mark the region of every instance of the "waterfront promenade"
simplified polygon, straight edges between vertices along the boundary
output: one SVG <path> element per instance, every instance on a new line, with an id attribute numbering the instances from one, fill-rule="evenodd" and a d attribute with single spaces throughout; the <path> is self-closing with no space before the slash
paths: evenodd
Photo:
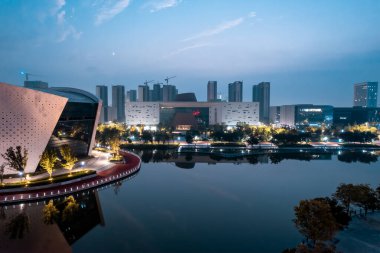
<path id="1" fill-rule="evenodd" d="M 54 183 L 46 185 L 31 187 L 26 187 L 11 189 L 6 189 L 0 190 L 0 204 L 4 204 L 47 199 L 71 194 L 77 192 L 99 187 L 130 176 L 138 171 L 141 165 L 141 158 L 134 154 L 129 152 L 120 151 L 120 153 L 123 157 L 123 163 L 114 164 L 113 166 L 102 166 L 97 169 L 93 167 L 97 174 L 93 174 L 72 180 L 54 184 Z"/>

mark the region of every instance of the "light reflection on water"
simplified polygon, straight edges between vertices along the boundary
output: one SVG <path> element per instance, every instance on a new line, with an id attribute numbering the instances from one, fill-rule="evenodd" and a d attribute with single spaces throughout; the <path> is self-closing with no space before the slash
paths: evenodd
<path id="1" fill-rule="evenodd" d="M 64 221 L 62 215 L 68 203 L 64 201 L 53 201 L 60 214 L 53 219 L 53 224 L 44 224 L 44 208 L 42 204 L 3 207 L 0 210 L 1 236 L 0 252 L 18 251 L 44 248 L 48 252 L 54 249 L 59 252 L 69 252 L 70 248 L 75 252 L 280 252 L 286 248 L 293 247 L 302 240 L 292 222 L 293 216 L 293 207 L 302 199 L 331 195 L 340 183 L 368 183 L 375 187 L 379 183 L 380 167 L 376 156 L 370 153 L 347 153 L 338 155 L 324 154 L 312 154 L 272 156 L 254 156 L 247 158 L 236 158 L 223 159 L 219 157 L 184 155 L 158 151 L 141 153 L 143 163 L 140 172 L 132 179 L 96 193 L 89 193 L 75 199 L 79 207 L 72 212 L 72 218 Z M 17 239 L 10 239 L 10 226 Z"/>

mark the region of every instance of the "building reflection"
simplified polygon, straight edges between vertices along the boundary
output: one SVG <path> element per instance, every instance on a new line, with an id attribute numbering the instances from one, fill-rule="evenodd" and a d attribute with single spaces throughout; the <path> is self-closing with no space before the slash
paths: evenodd
<path id="1" fill-rule="evenodd" d="M 74 197 L 70 196 L 65 198 L 56 199 L 49 201 L 15 205 L 11 206 L 0 206 L 0 252 L 72 252 L 71 246 L 77 241 L 90 231 L 96 227 L 105 225 L 101 205 L 97 191 L 91 192 L 81 193 Z"/>
<path id="2" fill-rule="evenodd" d="M 166 162 L 175 164 L 179 168 L 186 169 L 190 169 L 194 168 L 196 163 L 206 163 L 211 165 L 221 163 L 231 163 L 238 164 L 242 163 L 257 164 L 279 163 L 285 160 L 299 160 L 303 161 L 322 160 L 331 160 L 334 155 L 337 155 L 333 152 L 281 152 L 257 154 L 251 154 L 246 152 L 242 153 L 242 149 L 237 152 L 226 153 L 220 152 L 207 153 L 193 152 L 184 152 L 178 153 L 176 149 L 170 150 L 141 150 L 133 149 L 131 151 L 139 155 L 142 159 L 142 163 L 151 163 Z"/>

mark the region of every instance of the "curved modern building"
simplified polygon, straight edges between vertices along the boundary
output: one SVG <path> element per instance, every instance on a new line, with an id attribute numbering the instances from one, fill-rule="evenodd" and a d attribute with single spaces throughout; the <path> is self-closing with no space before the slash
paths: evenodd
<path id="1" fill-rule="evenodd" d="M 28 152 L 28 160 L 25 172 L 30 173 L 35 171 L 38 165 L 41 155 L 45 149 L 56 149 L 65 144 L 69 145 L 78 157 L 89 155 L 94 144 L 97 123 L 100 115 L 101 101 L 95 96 L 85 91 L 73 88 L 39 88 L 31 89 L 12 85 L 0 82 L 0 154 L 4 154 L 9 147 L 23 146 Z M 14 174 L 15 172 L 11 170 L 10 171 L 6 165 L 5 174 Z M 4 164 L 5 160 L 0 156 L 0 165 Z"/>

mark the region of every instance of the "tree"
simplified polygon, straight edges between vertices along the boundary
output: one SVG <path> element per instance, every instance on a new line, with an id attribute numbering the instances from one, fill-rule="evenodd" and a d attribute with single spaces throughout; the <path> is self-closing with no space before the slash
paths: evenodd
<path id="1" fill-rule="evenodd" d="M 79 208 L 79 204 L 78 204 L 73 196 L 68 196 L 65 201 L 66 205 L 62 213 L 62 220 L 65 221 L 69 221 L 72 219 Z"/>
<path id="2" fill-rule="evenodd" d="M 49 175 L 50 179 L 52 176 L 52 172 L 53 174 L 54 167 L 57 161 L 59 160 L 57 155 L 55 151 L 53 150 L 45 150 L 43 154 L 41 155 L 40 166 L 45 170 L 46 170 Z"/>
<path id="3" fill-rule="evenodd" d="M 316 198 L 315 200 L 323 201 L 329 205 L 332 214 L 340 228 L 346 227 L 351 219 L 351 218 L 345 210 L 345 208 L 339 204 L 337 200 L 333 198 L 326 197 L 324 198 Z"/>
<path id="4" fill-rule="evenodd" d="M 193 142 L 193 135 L 192 137 L 191 133 L 186 133 L 185 139 L 188 144 L 194 143 Z"/>
<path id="5" fill-rule="evenodd" d="M 379 204 L 379 200 L 377 198 L 376 193 L 369 185 L 365 184 L 360 184 L 358 185 L 354 185 L 354 193 L 352 197 L 352 202 L 364 210 L 365 216 L 367 215 L 368 210 L 372 210 L 373 211 L 378 208 Z"/>
<path id="6" fill-rule="evenodd" d="M 1 176 L 0 180 L 1 180 L 0 184 L 3 184 L 3 180 L 5 169 L 5 164 L 1 164 L 3 165 L 0 165 L 0 176 Z"/>
<path id="7" fill-rule="evenodd" d="M 377 135 L 369 131 L 365 132 L 361 132 L 361 131 L 356 130 L 354 131 L 349 131 L 338 134 L 340 135 L 338 136 L 346 142 L 361 142 L 359 143 L 371 142 L 375 137 L 376 139 Z"/>
<path id="8" fill-rule="evenodd" d="M 22 239 L 24 236 L 25 232 L 29 232 L 30 223 L 29 218 L 29 217 L 23 210 L 22 212 L 13 217 L 10 221 L 6 224 L 5 233 L 9 235 L 10 239 Z"/>
<path id="9" fill-rule="evenodd" d="M 114 153 L 114 154 L 116 158 L 119 154 L 120 146 L 120 138 L 115 136 L 113 138 L 109 140 L 109 144 L 113 153 Z"/>
<path id="10" fill-rule="evenodd" d="M 64 161 L 62 164 L 62 165 L 65 169 L 69 170 L 71 176 L 71 171 L 75 164 L 78 160 L 74 155 L 69 145 L 64 145 L 60 147 L 60 153 Z"/>
<path id="11" fill-rule="evenodd" d="M 53 200 L 51 200 L 44 206 L 43 211 L 43 220 L 45 224 L 53 224 L 54 219 L 56 219 L 57 218 L 59 214 L 59 210 L 55 207 Z"/>
<path id="12" fill-rule="evenodd" d="M 294 208 L 296 218 L 294 222 L 300 233 L 304 235 L 308 239 L 312 239 L 314 242 L 321 241 L 331 240 L 338 229 L 338 226 L 331 212 L 330 206 L 326 202 L 316 199 L 311 200 L 301 200 L 299 205 Z"/>
<path id="13" fill-rule="evenodd" d="M 352 198 L 355 193 L 355 189 L 353 184 L 340 184 L 337 189 L 333 196 L 339 201 L 342 203 L 345 208 L 347 213 L 350 214 L 350 207 L 352 200 Z"/>
<path id="14" fill-rule="evenodd" d="M 152 134 L 148 131 L 143 131 L 141 137 L 144 142 L 144 143 L 151 142 L 151 143 L 153 142 L 153 138 Z"/>
<path id="15" fill-rule="evenodd" d="M 26 176 L 24 172 L 27 164 L 28 158 L 28 153 L 27 149 L 22 150 L 22 146 L 16 146 L 15 150 L 13 147 L 9 147 L 4 154 L 0 154 L 7 162 L 6 164 L 13 169 L 25 175 L 26 178 Z"/>
<path id="16" fill-rule="evenodd" d="M 249 135 L 251 136 L 247 139 L 247 143 L 250 145 L 257 145 L 259 143 L 259 139 L 255 136 L 253 135 Z"/>

